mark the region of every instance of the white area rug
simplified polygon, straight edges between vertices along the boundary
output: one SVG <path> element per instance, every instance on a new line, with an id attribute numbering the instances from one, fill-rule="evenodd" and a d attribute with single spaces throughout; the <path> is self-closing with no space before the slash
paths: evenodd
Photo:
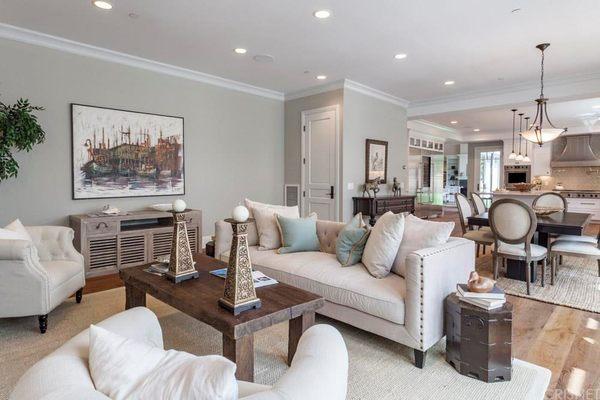
<path id="1" fill-rule="evenodd" d="M 447 400 L 480 399 L 508 400 L 521 399 L 542 399 L 549 382 L 550 374 L 548 370 L 517 360 L 513 363 L 513 379 L 508 382 L 487 384 L 458 374 L 444 359 L 445 342 L 441 342 L 428 351 L 426 367 L 422 370 L 413 366 L 411 349 L 388 340 L 327 318 L 318 318 L 318 323 L 331 324 L 341 331 L 349 351 L 349 376 L 348 399 L 396 400 L 401 399 L 443 399 Z M 63 304 L 49 315 L 49 328 L 45 335 L 38 334 L 36 317 L 0 319 L 0 399 L 6 399 L 20 376 L 38 360 L 58 347 L 68 339 L 89 326 L 124 309 L 124 289 L 120 288 L 85 296 L 79 305 L 72 299 Z M 166 347 L 182 350 L 201 355 L 221 353 L 221 338 L 219 333 L 210 327 L 148 296 L 148 306 L 159 316 Z M 272 384 L 286 371 L 287 339 L 287 322 L 257 333 L 255 340 L 255 375 L 257 383 Z"/>

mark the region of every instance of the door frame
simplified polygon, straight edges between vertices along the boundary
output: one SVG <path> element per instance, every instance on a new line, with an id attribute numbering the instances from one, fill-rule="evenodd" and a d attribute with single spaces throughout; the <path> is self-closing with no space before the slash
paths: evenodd
<path id="1" fill-rule="evenodd" d="M 340 221 L 342 194 L 340 188 L 340 151 L 340 127 L 339 114 L 340 105 L 334 105 L 307 110 L 303 110 L 301 113 L 301 124 L 300 129 L 301 147 L 300 168 L 301 172 L 300 195 L 300 214 L 302 217 L 305 207 L 305 198 L 304 194 L 305 190 L 305 167 L 304 160 L 306 156 L 305 142 L 306 138 L 305 126 L 307 117 L 313 114 L 316 114 L 328 111 L 333 111 L 335 115 L 335 175 L 334 186 L 337 197 L 334 197 L 334 214 L 336 221 Z"/>
<path id="2" fill-rule="evenodd" d="M 474 165 L 473 174 L 473 182 L 472 191 L 479 194 L 480 190 L 476 187 L 479 183 L 480 177 L 478 172 L 480 165 L 480 158 L 477 157 L 478 153 L 484 152 L 495 151 L 499 151 L 500 155 L 499 188 L 502 188 L 503 184 L 504 161 L 503 158 L 503 146 L 499 145 L 495 146 L 475 146 L 473 150 Z"/>

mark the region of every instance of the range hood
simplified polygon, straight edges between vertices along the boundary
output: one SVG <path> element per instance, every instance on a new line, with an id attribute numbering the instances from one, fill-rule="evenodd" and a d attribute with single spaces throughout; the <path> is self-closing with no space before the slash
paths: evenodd
<path id="1" fill-rule="evenodd" d="M 585 167 L 600 166 L 600 135 L 585 134 L 583 135 L 578 135 L 562 136 L 553 142 L 551 167 Z"/>

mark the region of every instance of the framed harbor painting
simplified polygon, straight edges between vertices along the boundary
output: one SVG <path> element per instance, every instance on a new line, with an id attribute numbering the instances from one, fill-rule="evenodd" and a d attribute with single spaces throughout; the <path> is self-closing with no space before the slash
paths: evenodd
<path id="1" fill-rule="evenodd" d="M 368 182 L 372 181 L 378 178 L 380 179 L 379 183 L 385 184 L 387 180 L 387 170 L 388 148 L 388 141 L 383 141 L 371 139 L 366 139 L 366 154 L 365 181 Z"/>
<path id="2" fill-rule="evenodd" d="M 73 199 L 132 197 L 174 195 L 183 195 L 185 191 L 184 160 L 184 119 L 180 117 L 153 114 L 76 104 L 71 104 L 72 126 Z"/>

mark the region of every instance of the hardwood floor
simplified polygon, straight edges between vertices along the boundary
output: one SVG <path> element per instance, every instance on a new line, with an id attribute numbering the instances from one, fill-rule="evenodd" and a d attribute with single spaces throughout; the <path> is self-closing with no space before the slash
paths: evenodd
<path id="1" fill-rule="evenodd" d="M 600 400 L 600 314 L 583 311 L 513 296 L 507 296 L 514 307 L 513 318 L 513 357 L 548 368 L 552 373 L 552 379 L 545 398 L 555 400 Z M 111 289 L 123 285 L 117 274 L 87 279 L 85 294 Z M 433 221 L 452 221 L 457 222 L 452 236 L 461 236 L 457 212 L 447 212 Z M 585 234 L 596 235 L 600 225 L 589 224 Z M 477 261 L 478 267 L 489 261 L 490 257 L 479 257 Z"/>

